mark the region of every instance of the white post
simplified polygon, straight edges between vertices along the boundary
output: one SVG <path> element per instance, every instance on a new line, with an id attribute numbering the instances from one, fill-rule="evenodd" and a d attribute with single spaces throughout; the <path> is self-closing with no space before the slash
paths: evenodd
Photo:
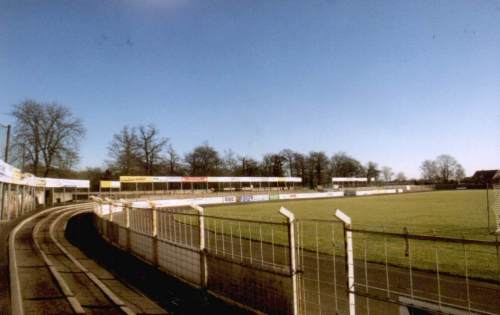
<path id="1" fill-rule="evenodd" d="M 206 254 L 205 247 L 205 238 L 204 215 L 204 209 L 200 206 L 195 204 L 191 204 L 191 208 L 199 212 L 199 237 L 200 241 L 199 245 L 200 261 L 200 284 L 201 288 L 207 288 L 208 282 L 208 270 Z"/>
<path id="2" fill-rule="evenodd" d="M 292 300 L 293 298 L 292 305 L 292 315 L 299 315 L 298 296 L 298 282 L 296 266 L 296 253 L 295 242 L 294 221 L 295 219 L 294 214 L 287 209 L 282 206 L 279 211 L 282 215 L 286 217 L 288 222 L 289 246 L 290 264 L 291 272 L 290 272 L 292 279 Z"/>
<path id="3" fill-rule="evenodd" d="M 12 198 L 11 197 L 12 192 L 11 191 L 11 183 L 9 183 L 7 187 L 8 187 L 7 192 L 7 220 L 10 220 L 11 218 L 11 210 L 10 212 Z"/>
<path id="4" fill-rule="evenodd" d="M 336 209 L 335 216 L 343 222 L 344 226 L 345 247 L 346 257 L 346 265 L 347 281 L 348 291 L 349 311 L 349 315 L 355 315 L 355 296 L 354 292 L 355 288 L 354 283 L 354 272 L 353 251 L 352 236 L 351 225 L 352 223 L 351 218 L 341 211 L 342 210 Z"/>
<path id="5" fill-rule="evenodd" d="M 2 220 L 4 215 L 4 196 L 5 198 L 4 192 L 5 194 L 4 187 L 4 183 L 2 182 L 0 182 L 1 197 L 0 204 L 0 220 Z"/>

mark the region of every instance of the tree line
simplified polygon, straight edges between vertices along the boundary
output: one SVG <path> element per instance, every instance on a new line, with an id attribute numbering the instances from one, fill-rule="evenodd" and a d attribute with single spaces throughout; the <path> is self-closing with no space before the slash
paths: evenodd
<path id="1" fill-rule="evenodd" d="M 303 153 L 288 149 L 284 149 L 278 152 L 264 154 L 261 160 L 257 160 L 250 156 L 237 154 L 230 150 L 221 153 L 207 143 L 200 144 L 182 156 L 174 149 L 168 138 L 162 137 L 158 129 L 152 125 L 132 127 L 126 126 L 118 133 L 114 135 L 108 148 L 109 161 L 107 166 L 113 175 L 179 175 L 202 176 L 286 176 L 301 177 L 304 184 L 313 187 L 330 184 L 332 177 L 365 177 L 379 179 L 381 172 L 376 162 L 369 162 L 366 166 L 354 158 L 343 152 L 336 153 L 332 156 L 328 156 L 324 151 L 312 151 L 308 153 Z M 400 173 L 396 179 L 405 180 L 404 174 Z M 386 166 L 383 170 L 387 170 Z"/>
<path id="2" fill-rule="evenodd" d="M 88 168 L 82 172 L 73 170 L 79 159 L 79 144 L 85 133 L 85 129 L 81 120 L 74 115 L 68 107 L 55 103 L 42 103 L 32 100 L 28 100 L 13 106 L 11 114 L 14 118 L 13 140 L 11 146 L 15 161 L 19 166 L 21 160 L 25 171 L 41 176 L 62 176 L 88 178 L 94 181 L 117 178 L 122 175 L 161 175 L 220 176 L 288 176 L 301 177 L 305 186 L 314 187 L 331 184 L 331 177 L 362 177 L 389 182 L 403 182 L 407 180 L 403 172 L 394 173 L 390 167 L 386 166 L 379 167 L 377 163 L 371 161 L 364 165 L 358 160 L 344 152 L 338 152 L 330 156 L 323 151 L 300 152 L 285 148 L 278 152 L 265 153 L 260 160 L 228 150 L 221 153 L 206 142 L 201 144 L 184 154 L 178 153 L 167 138 L 153 125 L 125 126 L 111 138 L 107 149 L 109 158 L 106 162 L 106 168 Z M 458 181 L 465 177 L 464 169 L 451 155 L 440 155 L 434 160 L 425 160 L 420 167 L 423 179 L 427 182 L 441 182 Z"/>

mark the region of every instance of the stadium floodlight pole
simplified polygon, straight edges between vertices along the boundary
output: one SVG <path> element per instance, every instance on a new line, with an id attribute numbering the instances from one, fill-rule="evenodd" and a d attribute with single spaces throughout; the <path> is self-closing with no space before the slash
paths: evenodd
<path id="1" fill-rule="evenodd" d="M 344 226 L 345 247 L 346 263 L 347 283 L 349 307 L 349 315 L 355 315 L 355 297 L 354 292 L 355 288 L 354 281 L 354 262 L 353 255 L 352 232 L 351 230 L 352 226 L 352 219 L 340 210 L 338 208 L 335 213 L 335 216 L 343 222 Z"/>

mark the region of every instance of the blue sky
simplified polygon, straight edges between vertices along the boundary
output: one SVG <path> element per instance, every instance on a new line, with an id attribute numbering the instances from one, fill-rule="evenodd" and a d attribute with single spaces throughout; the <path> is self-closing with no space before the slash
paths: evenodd
<path id="1" fill-rule="evenodd" d="M 229 149 L 258 158 L 265 152 L 275 152 L 287 147 L 300 151 L 323 150 L 329 154 L 342 150 L 365 162 L 371 160 L 417 177 L 421 161 L 445 153 L 453 154 L 464 166 L 469 176 L 475 169 L 500 167 L 500 1 L 191 1 L 187 0 L 89 1 L 0 1 L 0 122 L 12 122 L 8 115 L 11 105 L 30 97 L 43 102 L 55 101 L 68 106 L 84 120 L 87 133 L 81 144 L 81 167 L 102 165 L 107 156 L 106 148 L 113 134 L 126 125 L 155 124 L 180 153 L 185 153 L 205 140 L 221 151 Z"/>

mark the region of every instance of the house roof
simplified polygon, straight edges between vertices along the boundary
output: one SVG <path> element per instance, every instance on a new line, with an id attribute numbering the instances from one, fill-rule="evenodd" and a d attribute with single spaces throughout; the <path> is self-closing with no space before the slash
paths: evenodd
<path id="1" fill-rule="evenodd" d="M 486 183 L 489 183 L 500 180 L 500 170 L 496 169 L 498 170 L 482 170 L 476 171 L 472 177 L 475 181 Z"/>

